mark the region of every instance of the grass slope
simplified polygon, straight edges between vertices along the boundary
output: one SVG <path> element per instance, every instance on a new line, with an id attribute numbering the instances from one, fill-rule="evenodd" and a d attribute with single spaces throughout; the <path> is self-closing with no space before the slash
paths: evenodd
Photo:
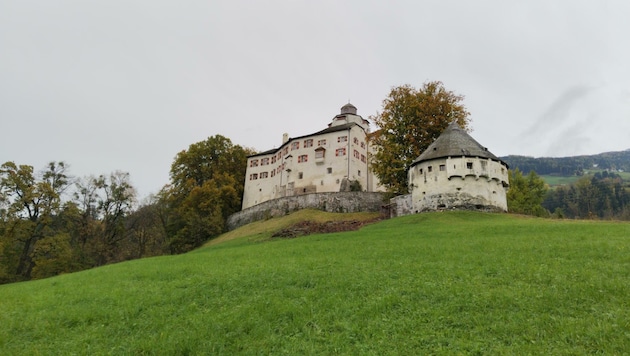
<path id="1" fill-rule="evenodd" d="M 260 243 L 261 232 L 239 237 L 183 255 L 138 260 L 44 280 L 0 286 L 0 354 L 375 354 L 573 354 L 596 353 L 622 354 L 630 350 L 630 223 L 543 220 L 502 214 L 455 212 L 412 215 L 369 225 L 358 231 Z"/>

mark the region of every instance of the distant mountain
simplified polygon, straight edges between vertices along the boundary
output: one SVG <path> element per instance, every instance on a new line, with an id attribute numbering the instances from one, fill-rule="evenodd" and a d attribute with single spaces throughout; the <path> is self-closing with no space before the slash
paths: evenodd
<path id="1" fill-rule="evenodd" d="M 630 149 L 623 151 L 611 152 L 607 152 L 594 155 L 587 155 L 567 157 L 535 157 L 512 155 L 499 158 L 509 165 L 510 169 L 518 169 L 526 174 L 533 170 L 540 175 L 558 175 L 563 176 L 580 175 L 589 170 L 594 169 L 621 171 L 630 171 Z"/>

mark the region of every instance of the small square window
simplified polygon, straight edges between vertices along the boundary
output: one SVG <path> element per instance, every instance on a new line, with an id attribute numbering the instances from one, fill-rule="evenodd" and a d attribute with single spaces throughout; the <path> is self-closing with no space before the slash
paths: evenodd
<path id="1" fill-rule="evenodd" d="M 332 168 L 330 167 L 327 168 L 327 173 L 330 174 L 332 173 Z"/>
<path id="2" fill-rule="evenodd" d="M 445 171 L 446 170 L 445 165 L 440 165 L 439 168 L 440 171 Z"/>
<path id="3" fill-rule="evenodd" d="M 473 169 L 473 163 L 471 162 L 467 162 L 466 165 L 467 169 Z"/>

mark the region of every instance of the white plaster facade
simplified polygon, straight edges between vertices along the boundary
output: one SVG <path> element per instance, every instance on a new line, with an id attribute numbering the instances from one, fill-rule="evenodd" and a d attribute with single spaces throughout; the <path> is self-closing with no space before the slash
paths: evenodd
<path id="1" fill-rule="evenodd" d="M 325 192 L 337 192 L 347 190 L 350 181 L 359 182 L 362 191 L 383 191 L 376 177 L 372 174 L 369 164 L 369 157 L 371 150 L 367 137 L 370 131 L 369 122 L 356 114 L 357 110 L 352 104 L 346 104 L 341 109 L 341 113 L 335 116 L 327 128 L 313 134 L 292 138 L 284 133 L 282 144 L 279 148 L 248 156 L 242 210 L 269 200 L 287 196 Z"/>
<path id="2" fill-rule="evenodd" d="M 507 211 L 506 191 L 508 186 L 508 166 L 477 142 L 455 123 L 449 126 L 436 141 L 429 146 L 426 151 L 415 160 L 407 173 L 409 178 L 413 212 L 462 208 L 498 211 Z"/>

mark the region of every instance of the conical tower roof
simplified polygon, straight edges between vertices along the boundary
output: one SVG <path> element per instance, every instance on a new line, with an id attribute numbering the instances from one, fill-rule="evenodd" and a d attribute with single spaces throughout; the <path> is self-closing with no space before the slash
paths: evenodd
<path id="1" fill-rule="evenodd" d="M 424 161 L 440 158 L 453 157 L 473 157 L 486 158 L 505 163 L 493 154 L 485 147 L 480 144 L 473 138 L 454 121 L 442 133 L 412 164 L 412 166 Z"/>

